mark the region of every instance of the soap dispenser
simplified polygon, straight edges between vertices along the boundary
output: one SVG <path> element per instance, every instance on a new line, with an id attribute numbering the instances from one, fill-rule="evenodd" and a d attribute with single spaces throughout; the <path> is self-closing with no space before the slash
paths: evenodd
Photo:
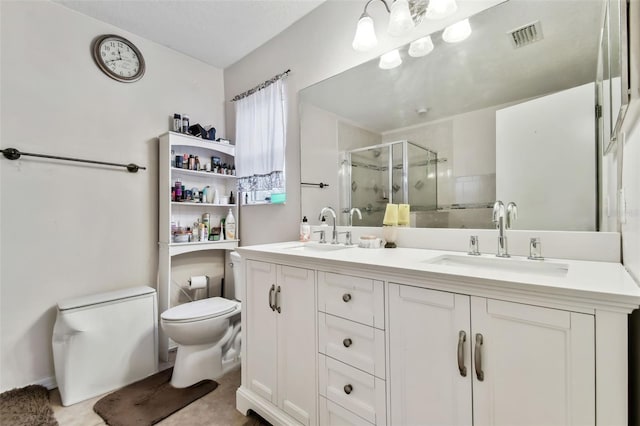
<path id="1" fill-rule="evenodd" d="M 305 242 L 310 240 L 311 233 L 311 229 L 306 216 L 304 216 L 300 226 L 300 241 L 301 241 Z"/>

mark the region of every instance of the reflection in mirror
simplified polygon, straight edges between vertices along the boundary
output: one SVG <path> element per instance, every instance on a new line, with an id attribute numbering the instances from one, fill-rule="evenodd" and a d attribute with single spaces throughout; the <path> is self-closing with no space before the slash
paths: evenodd
<path id="1" fill-rule="evenodd" d="M 511 0 L 470 17 L 472 35 L 461 43 L 444 43 L 441 31 L 430 35 L 435 49 L 419 59 L 409 56 L 408 47 L 400 48 L 403 64 L 391 70 L 380 69 L 376 58 L 299 92 L 301 125 L 301 177 L 303 182 L 327 182 L 329 188 L 302 187 L 302 214 L 315 218 L 323 205 L 339 209 L 339 224 L 347 225 L 349 208 L 359 207 L 364 217 L 353 225 L 380 226 L 385 202 L 409 202 L 413 227 L 492 228 L 491 207 L 496 199 L 515 202 L 519 208 L 518 229 L 575 230 L 594 231 L 597 227 L 596 162 L 597 148 L 594 118 L 598 54 L 604 9 L 602 0 Z"/>

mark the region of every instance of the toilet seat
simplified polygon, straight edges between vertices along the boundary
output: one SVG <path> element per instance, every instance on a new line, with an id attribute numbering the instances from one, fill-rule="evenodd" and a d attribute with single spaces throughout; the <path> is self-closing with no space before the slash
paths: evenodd
<path id="1" fill-rule="evenodd" d="M 219 297 L 212 298 L 195 301 L 182 304 L 169 309 L 161 314 L 161 319 L 166 322 L 179 323 L 200 321 L 217 317 L 224 315 L 239 309 L 241 303 Z"/>

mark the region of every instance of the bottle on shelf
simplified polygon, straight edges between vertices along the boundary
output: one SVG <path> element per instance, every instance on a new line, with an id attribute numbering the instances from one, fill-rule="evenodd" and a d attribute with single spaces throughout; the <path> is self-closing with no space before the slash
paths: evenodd
<path id="1" fill-rule="evenodd" d="M 231 208 L 230 208 L 226 217 L 225 224 L 225 236 L 227 240 L 234 240 L 236 237 L 235 232 L 236 234 L 235 219 L 233 215 L 232 210 Z"/>
<path id="2" fill-rule="evenodd" d="M 180 132 L 182 128 L 182 119 L 181 114 L 177 113 L 175 113 L 173 117 L 173 131 L 176 132 Z"/>
<path id="3" fill-rule="evenodd" d="M 229 200 L 229 204 L 235 204 L 235 200 L 234 195 L 232 190 L 230 193 Z"/>

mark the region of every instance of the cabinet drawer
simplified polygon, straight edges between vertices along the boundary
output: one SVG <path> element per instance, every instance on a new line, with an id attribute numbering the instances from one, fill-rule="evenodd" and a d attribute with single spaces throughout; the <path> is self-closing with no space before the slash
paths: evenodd
<path id="1" fill-rule="evenodd" d="M 319 399 L 320 425 L 325 426 L 373 426 L 373 424 L 368 422 L 338 405 L 321 396 Z"/>
<path id="2" fill-rule="evenodd" d="M 320 311 L 338 316 L 381 329 L 384 329 L 384 305 L 383 282 L 358 277 L 326 272 L 319 272 L 318 307 Z"/>
<path id="3" fill-rule="evenodd" d="M 385 360 L 384 331 L 368 326 L 320 312 L 318 316 L 319 332 L 319 352 L 383 379 L 385 378 Z"/>
<path id="4" fill-rule="evenodd" d="M 361 417 L 370 423 L 379 424 L 385 424 L 386 418 L 385 381 L 367 373 L 356 369 L 338 361 L 319 354 L 319 371 L 320 395 Z"/>

